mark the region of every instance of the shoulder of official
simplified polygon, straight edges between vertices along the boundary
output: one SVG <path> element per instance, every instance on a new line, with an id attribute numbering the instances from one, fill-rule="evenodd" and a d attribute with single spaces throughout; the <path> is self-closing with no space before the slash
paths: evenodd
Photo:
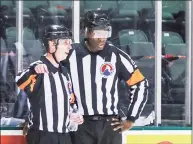
<path id="1" fill-rule="evenodd" d="M 74 43 L 70 46 L 72 46 L 72 50 L 71 48 L 72 51 L 78 48 L 80 48 L 80 45 L 82 44 L 78 43 Z"/>
<path id="2" fill-rule="evenodd" d="M 109 41 L 107 42 L 109 47 L 112 49 L 113 49 L 114 52 L 120 53 L 124 52 L 119 48 L 121 47 L 116 46 L 110 42 Z"/>

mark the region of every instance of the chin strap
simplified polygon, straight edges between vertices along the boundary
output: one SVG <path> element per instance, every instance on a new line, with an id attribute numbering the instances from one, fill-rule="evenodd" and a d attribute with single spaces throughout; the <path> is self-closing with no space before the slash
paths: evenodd
<path id="1" fill-rule="evenodd" d="M 57 64 L 59 64 L 59 63 L 56 58 L 55 53 L 56 52 L 52 53 L 52 55 Z"/>
<path id="2" fill-rule="evenodd" d="M 56 63 L 58 64 L 61 63 L 57 61 L 59 60 L 57 60 L 55 54 L 57 50 L 58 43 L 58 39 L 57 42 L 55 45 L 55 49 L 56 49 L 54 53 L 52 53 L 52 55 Z"/>
<path id="3" fill-rule="evenodd" d="M 55 54 L 57 50 L 57 45 L 55 45 L 56 49 L 54 53 L 50 53 L 50 52 L 48 53 L 52 54 L 52 55 L 54 59 L 57 64 L 59 64 L 61 63 L 57 61 L 59 60 L 57 60 Z"/>

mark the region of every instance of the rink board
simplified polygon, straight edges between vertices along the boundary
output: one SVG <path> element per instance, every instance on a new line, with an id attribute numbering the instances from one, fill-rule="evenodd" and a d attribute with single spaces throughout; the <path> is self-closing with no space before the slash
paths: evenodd
<path id="1" fill-rule="evenodd" d="M 123 135 L 123 144 L 191 144 L 191 127 L 183 127 L 185 128 L 177 127 L 163 127 L 148 127 L 150 128 L 145 127 L 143 128 L 133 128 L 132 130 L 124 132 Z M 12 128 L 8 127 L 10 128 L 1 128 L 1 144 L 26 144 L 25 139 L 25 137 L 23 136 L 21 128 Z"/>

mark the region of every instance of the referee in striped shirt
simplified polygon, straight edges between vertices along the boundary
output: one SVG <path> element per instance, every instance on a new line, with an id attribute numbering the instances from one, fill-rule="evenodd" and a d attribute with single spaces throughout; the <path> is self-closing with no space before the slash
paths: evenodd
<path id="1" fill-rule="evenodd" d="M 79 44 L 73 44 L 73 48 L 70 52 L 67 59 L 64 64 L 67 66 L 71 73 L 74 90 L 79 108 L 79 112 L 84 116 L 84 123 L 79 126 L 78 130 L 72 134 L 72 138 L 73 144 L 122 144 L 122 136 L 120 133 L 131 128 L 136 119 L 138 119 L 146 103 L 148 95 L 148 82 L 143 75 L 142 75 L 134 61 L 124 52 L 113 45 L 108 43 L 107 40 L 111 35 L 111 31 L 112 31 L 109 18 L 107 16 L 103 11 L 98 10 L 96 11 L 90 11 L 86 13 L 84 18 L 85 32 L 86 39 L 85 39 Z M 119 97 L 121 97 L 118 92 L 118 80 L 124 80 L 130 88 L 130 101 L 126 121 L 118 117 L 119 113 L 118 106 Z M 38 73 L 44 72 L 44 70 L 37 70 Z M 42 67 L 39 64 L 37 68 Z"/>
<path id="2" fill-rule="evenodd" d="M 42 56 L 40 60 L 31 64 L 29 68 L 19 73 L 16 78 L 16 82 L 19 88 L 27 93 L 29 100 L 30 104 L 30 108 L 32 115 L 31 123 L 32 123 L 27 135 L 27 144 L 71 144 L 71 139 L 69 135 L 69 126 L 73 126 L 73 123 L 75 123 L 74 127 L 74 131 L 76 131 L 77 126 L 83 122 L 83 120 L 80 116 L 73 114 L 70 115 L 70 110 L 71 112 L 74 104 L 75 99 L 72 87 L 70 76 L 67 69 L 58 62 L 65 60 L 67 56 L 71 47 L 71 40 L 69 32 L 67 28 L 61 26 L 55 25 L 51 25 L 46 27 L 44 36 L 43 43 L 47 51 L 46 56 Z M 40 74 L 36 74 L 34 67 L 39 63 L 46 66 L 48 73 Z"/>

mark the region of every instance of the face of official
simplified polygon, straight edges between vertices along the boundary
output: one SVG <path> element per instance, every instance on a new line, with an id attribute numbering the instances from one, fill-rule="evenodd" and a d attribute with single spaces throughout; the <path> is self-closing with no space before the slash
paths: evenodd
<path id="1" fill-rule="evenodd" d="M 95 31 L 90 31 L 89 33 L 88 31 L 88 35 L 87 33 L 88 37 L 89 47 L 92 52 L 96 52 L 102 50 L 103 50 L 104 47 L 107 40 L 107 38 L 102 37 L 104 38 L 97 37 L 96 39 L 96 36 L 94 32 Z"/>
<path id="2" fill-rule="evenodd" d="M 69 53 L 69 51 L 71 48 L 71 39 L 61 39 L 59 41 L 58 39 L 57 51 L 56 48 L 55 44 L 56 46 L 56 41 L 52 40 L 54 41 L 49 41 L 50 51 L 52 53 L 56 52 L 55 53 L 55 56 L 58 62 L 59 60 L 59 62 L 65 60 L 67 57 Z"/>

